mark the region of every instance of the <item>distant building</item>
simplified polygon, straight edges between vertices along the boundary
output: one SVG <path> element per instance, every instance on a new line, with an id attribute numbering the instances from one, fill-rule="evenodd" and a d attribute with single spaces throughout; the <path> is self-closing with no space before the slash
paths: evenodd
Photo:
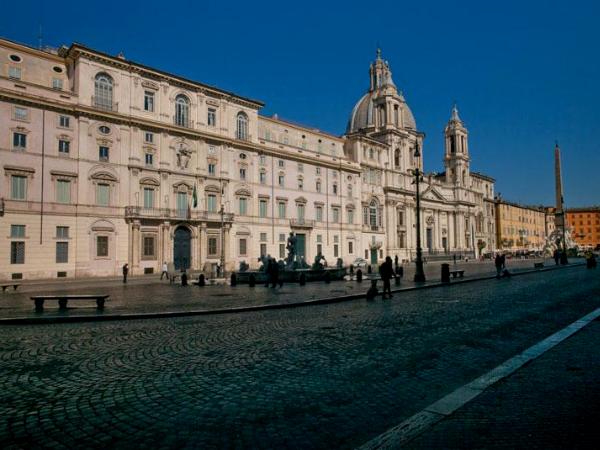
<path id="1" fill-rule="evenodd" d="M 549 225 L 546 218 L 546 208 L 527 206 L 507 201 L 497 196 L 495 205 L 496 207 L 496 219 L 497 243 L 498 249 L 514 251 L 522 250 L 539 251 L 543 251 Z"/>
<path id="2" fill-rule="evenodd" d="M 566 217 L 568 226 L 571 230 L 571 237 L 579 246 L 587 248 L 595 248 L 600 246 L 600 206 L 593 206 L 589 207 L 568 208 L 566 211 Z"/>
<path id="3" fill-rule="evenodd" d="M 45 52 L 0 38 L 0 169 L 4 174 L 0 189 L 0 249 L 0 279 L 118 275 L 123 264 L 129 263 L 131 275 L 158 272 L 164 260 L 176 268 L 213 273 L 219 263 L 229 271 L 237 269 L 242 261 L 256 269 L 258 257 L 268 254 L 279 259 L 286 257 L 286 240 L 290 232 L 296 233 L 298 254 L 310 264 L 320 251 L 332 266 L 339 257 L 348 265 L 362 256 L 375 265 L 388 255 L 411 261 L 416 251 L 415 190 L 411 170 L 423 167 L 423 133 L 419 130 L 401 91 L 394 84 L 388 63 L 378 54 L 369 71 L 369 87 L 352 109 L 345 134 L 341 137 L 272 117 L 258 115 L 264 103 L 125 59 L 76 44 Z M 494 179 L 471 171 L 467 130 L 455 107 L 445 128 L 444 174 L 425 174 L 422 184 L 422 245 L 425 257 L 473 256 L 495 249 Z M 414 157 L 417 145 L 422 156 Z"/>

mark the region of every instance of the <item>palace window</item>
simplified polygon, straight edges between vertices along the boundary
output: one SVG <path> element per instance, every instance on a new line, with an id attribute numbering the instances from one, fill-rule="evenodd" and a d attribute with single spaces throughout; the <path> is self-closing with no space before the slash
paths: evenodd
<path id="1" fill-rule="evenodd" d="M 25 242 L 11 242 L 11 250 L 10 259 L 11 257 L 10 264 L 24 264 L 25 248 Z"/>
<path id="2" fill-rule="evenodd" d="M 95 78 L 94 104 L 95 106 L 103 109 L 112 110 L 113 108 L 113 81 L 111 77 L 103 73 L 99 73 Z"/>
<path id="3" fill-rule="evenodd" d="M 144 137 L 146 143 L 152 143 L 154 142 L 153 137 L 154 136 L 152 132 L 145 132 Z"/>
<path id="4" fill-rule="evenodd" d="M 59 78 L 53 78 L 52 81 L 52 89 L 58 90 L 62 90 L 63 88 L 63 80 Z"/>
<path id="5" fill-rule="evenodd" d="M 339 208 L 335 207 L 333 207 L 332 210 L 332 219 L 333 223 L 339 223 L 340 221 L 340 216 L 339 212 L 340 212 Z"/>
<path id="6" fill-rule="evenodd" d="M 246 114 L 242 112 L 237 114 L 237 117 L 236 138 L 242 140 L 248 140 L 248 118 Z"/>
<path id="7" fill-rule="evenodd" d="M 260 200 L 259 201 L 259 217 L 264 218 L 268 217 L 267 216 L 268 204 L 267 200 L 263 199 L 262 199 Z"/>
<path id="8" fill-rule="evenodd" d="M 278 164 L 279 168 L 284 168 L 285 166 L 285 161 L 280 159 L 279 161 L 278 159 Z"/>
<path id="9" fill-rule="evenodd" d="M 216 173 L 216 164 L 211 162 L 211 163 L 208 164 L 208 173 L 211 175 L 215 175 Z"/>
<path id="10" fill-rule="evenodd" d="M 287 218 L 286 217 L 286 202 L 282 201 L 278 202 L 278 218 L 283 219 Z"/>
<path id="11" fill-rule="evenodd" d="M 67 226 L 57 226 L 56 229 L 56 238 L 59 239 L 68 239 L 69 237 L 69 227 Z"/>
<path id="12" fill-rule="evenodd" d="M 104 146 L 99 146 L 99 160 L 102 161 L 108 161 L 109 159 L 109 148 Z"/>
<path id="13" fill-rule="evenodd" d="M 152 209 L 154 206 L 154 196 L 155 192 L 154 188 L 144 187 L 143 192 L 143 201 L 144 209 Z"/>
<path id="14" fill-rule="evenodd" d="M 298 204 L 297 205 L 297 218 L 299 221 L 303 221 L 305 217 L 305 205 L 300 203 Z"/>
<path id="15" fill-rule="evenodd" d="M 266 179 L 267 175 L 265 170 L 263 169 L 261 169 L 259 173 L 259 180 L 260 184 L 266 184 Z"/>
<path id="16" fill-rule="evenodd" d="M 150 91 L 145 91 L 144 94 L 144 110 L 150 112 L 154 112 L 154 102 L 155 96 L 154 92 Z"/>
<path id="17" fill-rule="evenodd" d="M 285 178 L 284 174 L 279 174 L 278 179 L 278 183 L 280 187 L 284 187 L 285 185 Z"/>
<path id="18" fill-rule="evenodd" d="M 101 183 L 96 185 L 96 204 L 100 206 L 108 206 L 110 202 L 110 185 Z"/>
<path id="19" fill-rule="evenodd" d="M 66 155 L 68 155 L 70 151 L 70 142 L 66 140 L 59 140 L 58 143 L 58 150 L 59 154 Z"/>
<path id="20" fill-rule="evenodd" d="M 56 263 L 68 263 L 68 242 L 56 242 Z"/>
<path id="21" fill-rule="evenodd" d="M 58 203 L 62 203 L 66 204 L 71 203 L 71 182 L 67 180 L 57 180 L 56 185 L 56 199 Z"/>
<path id="22" fill-rule="evenodd" d="M 24 225 L 11 225 L 10 232 L 10 237 L 13 238 L 25 238 L 25 232 L 26 226 Z"/>
<path id="23" fill-rule="evenodd" d="M 353 224 L 354 222 L 354 210 L 350 209 L 348 209 L 347 212 L 347 223 L 349 224 Z"/>
<path id="24" fill-rule="evenodd" d="M 175 104 L 175 125 L 185 127 L 189 127 L 189 117 L 190 103 L 188 98 L 181 94 L 176 97 Z"/>
<path id="25" fill-rule="evenodd" d="M 323 221 L 323 207 L 321 206 L 316 206 L 315 209 L 315 215 L 316 221 L 321 222 Z"/>
<path id="26" fill-rule="evenodd" d="M 247 254 L 247 240 L 246 238 L 243 238 L 239 239 L 239 255 L 242 256 L 246 256 Z"/>
<path id="27" fill-rule="evenodd" d="M 240 197 L 239 200 L 239 214 L 243 216 L 243 215 L 247 215 L 248 211 L 247 205 L 248 203 L 248 199 L 245 197 Z"/>
<path id="28" fill-rule="evenodd" d="M 153 166 L 153 154 L 151 153 L 145 153 L 145 165 L 148 166 Z"/>
<path id="29" fill-rule="evenodd" d="M 13 66 L 10 66 L 9 69 L 9 78 L 21 80 L 21 75 L 22 73 L 21 68 Z"/>
<path id="30" fill-rule="evenodd" d="M 240 180 L 246 180 L 246 175 L 247 171 L 246 167 L 241 167 L 239 168 Z"/>
<path id="31" fill-rule="evenodd" d="M 207 197 L 207 208 L 208 212 L 216 212 L 217 210 L 217 196 L 214 194 L 208 194 Z"/>
<path id="32" fill-rule="evenodd" d="M 211 256 L 216 256 L 218 252 L 218 241 L 217 237 L 210 236 L 209 238 L 208 236 L 208 241 L 207 245 L 208 247 L 208 255 Z"/>
<path id="33" fill-rule="evenodd" d="M 354 244 L 353 241 L 348 241 L 348 254 L 353 254 L 354 247 L 353 244 Z"/>
<path id="34" fill-rule="evenodd" d="M 66 128 L 70 128 L 70 117 L 61 115 L 60 117 L 59 115 L 59 127 Z"/>
<path id="35" fill-rule="evenodd" d="M 143 257 L 146 258 L 151 259 L 149 258 L 155 257 L 155 237 L 153 236 L 144 236 L 143 239 Z"/>
<path id="36" fill-rule="evenodd" d="M 108 236 L 97 236 L 96 239 L 96 256 L 99 257 L 108 257 L 109 252 L 108 249 Z"/>
<path id="37" fill-rule="evenodd" d="M 208 126 L 215 127 L 216 125 L 216 110 L 213 108 L 208 108 L 207 115 L 207 122 Z"/>
<path id="38" fill-rule="evenodd" d="M 15 120 L 26 121 L 28 120 L 28 110 L 25 108 L 17 106 L 15 106 L 14 109 L 14 118 Z"/>
<path id="39" fill-rule="evenodd" d="M 16 200 L 26 200 L 27 194 L 27 177 L 18 175 L 11 175 L 11 199 Z"/>
<path id="40" fill-rule="evenodd" d="M 27 135 L 23 133 L 15 133 L 17 132 L 13 133 L 13 147 L 16 149 L 23 150 L 26 148 L 27 144 Z"/>
<path id="41" fill-rule="evenodd" d="M 321 181 L 317 180 L 316 183 L 316 192 L 320 193 L 322 188 L 321 185 Z"/>

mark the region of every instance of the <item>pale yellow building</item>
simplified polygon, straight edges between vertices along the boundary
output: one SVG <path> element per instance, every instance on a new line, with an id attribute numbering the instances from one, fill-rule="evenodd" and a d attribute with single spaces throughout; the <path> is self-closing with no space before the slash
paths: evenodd
<path id="1" fill-rule="evenodd" d="M 532 207 L 506 201 L 498 197 L 495 202 L 496 210 L 496 219 L 497 241 L 498 249 L 503 250 L 517 251 L 522 250 L 539 251 L 543 251 L 547 233 L 547 229 L 548 225 L 546 215 L 546 208 L 542 207 Z"/>

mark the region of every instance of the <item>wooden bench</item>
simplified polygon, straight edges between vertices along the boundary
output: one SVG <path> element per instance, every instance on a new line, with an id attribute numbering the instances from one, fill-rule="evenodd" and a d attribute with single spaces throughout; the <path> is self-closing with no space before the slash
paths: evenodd
<path id="1" fill-rule="evenodd" d="M 539 269 L 544 268 L 544 263 L 542 262 L 538 262 L 534 263 L 534 269 Z"/>
<path id="2" fill-rule="evenodd" d="M 0 285 L 1 288 L 2 286 L 2 292 L 5 292 L 7 288 L 9 288 L 11 285 L 15 291 L 16 291 L 20 284 L 16 283 L 11 283 L 9 284 Z"/>
<path id="3" fill-rule="evenodd" d="M 105 301 L 109 298 L 109 295 L 103 295 L 83 294 L 81 295 L 59 295 L 37 296 L 32 296 L 31 298 L 35 303 L 35 307 L 36 311 L 43 311 L 44 300 L 58 300 L 60 310 L 63 310 L 67 308 L 67 302 L 70 300 L 96 300 L 97 308 L 101 310 L 104 308 Z"/>
<path id="4" fill-rule="evenodd" d="M 458 278 L 456 277 L 463 278 L 464 276 L 464 270 L 453 270 L 455 271 L 450 271 L 450 275 L 451 274 L 453 278 Z"/>

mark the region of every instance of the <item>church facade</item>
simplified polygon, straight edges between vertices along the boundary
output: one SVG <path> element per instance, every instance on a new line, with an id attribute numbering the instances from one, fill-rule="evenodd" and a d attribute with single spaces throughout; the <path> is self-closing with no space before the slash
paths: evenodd
<path id="1" fill-rule="evenodd" d="M 378 54 L 370 69 L 369 89 L 353 108 L 345 135 L 340 137 L 272 117 L 260 116 L 261 102 L 77 44 L 54 51 L 42 51 L 6 40 L 0 40 L 0 168 L 3 174 L 0 190 L 0 233 L 7 237 L 0 242 L 0 279 L 22 279 L 118 275 L 126 262 L 132 274 L 157 273 L 165 261 L 177 268 L 213 273 L 219 264 L 231 272 L 244 262 L 256 268 L 261 254 L 283 259 L 288 233 L 296 234 L 298 254 L 310 263 L 320 251 L 331 265 L 340 257 L 347 265 L 362 257 L 375 264 L 389 255 L 412 261 L 416 248 L 414 167 L 422 168 L 422 156 L 415 156 L 416 146 L 423 152 L 423 137 L 401 92 L 395 87 L 388 64 Z M 426 174 L 421 184 L 423 249 L 426 257 L 474 256 L 495 249 L 494 179 L 471 171 L 467 130 L 455 107 L 445 129 L 444 174 Z"/>

